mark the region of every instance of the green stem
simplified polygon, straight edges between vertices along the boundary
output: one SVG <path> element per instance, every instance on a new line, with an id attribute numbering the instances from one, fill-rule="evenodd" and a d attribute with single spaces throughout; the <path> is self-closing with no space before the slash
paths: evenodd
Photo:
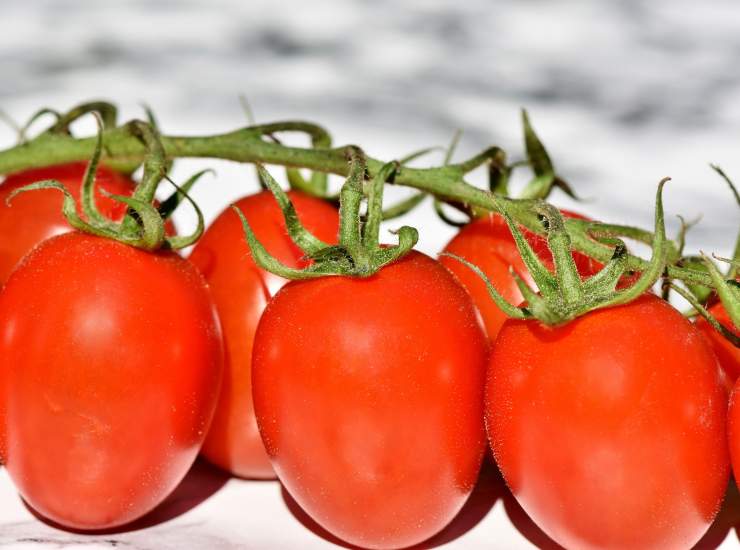
<path id="1" fill-rule="evenodd" d="M 176 158 L 218 158 L 240 162 L 272 164 L 346 176 L 351 171 L 346 156 L 347 147 L 327 149 L 290 147 L 266 141 L 263 137 L 266 126 L 255 128 L 246 128 L 220 135 L 183 137 L 177 136 L 160 136 L 167 161 Z M 494 198 L 489 192 L 470 185 L 463 179 L 466 173 L 499 156 L 502 149 L 491 147 L 461 163 L 432 168 L 399 167 L 394 180 L 396 184 L 411 187 L 434 195 L 441 199 L 464 204 L 480 210 L 501 212 Z M 27 143 L 0 152 L 0 173 L 8 173 L 31 168 L 87 160 L 94 152 L 96 138 L 75 139 L 71 136 L 46 133 Z M 141 164 L 147 157 L 147 147 L 125 126 L 104 130 L 103 139 L 105 144 L 104 161 L 109 166 L 128 170 Z M 579 231 L 566 219 L 566 225 L 574 249 L 605 264 L 612 258 L 613 249 L 592 239 L 583 231 Z M 538 234 L 544 235 L 545 231 L 537 216 L 530 210 L 532 201 L 507 199 L 510 215 L 517 223 Z M 709 287 L 715 287 L 709 274 L 670 265 L 666 269 L 669 277 Z M 627 270 L 643 271 L 648 268 L 649 262 L 633 255 L 627 255 L 625 261 Z M 366 157 L 366 169 L 369 177 L 374 177 L 386 162 Z M 314 131 L 317 126 L 309 123 L 290 122 L 291 128 Z"/>
<path id="2" fill-rule="evenodd" d="M 360 214 L 361 204 L 364 198 L 363 189 L 363 183 L 365 176 L 365 170 L 364 154 L 359 148 L 351 147 L 346 151 L 349 158 L 350 172 L 340 192 L 340 219 L 339 242 L 347 251 L 351 257 L 354 264 L 361 271 L 370 270 L 370 259 L 362 242 L 362 236 Z"/>

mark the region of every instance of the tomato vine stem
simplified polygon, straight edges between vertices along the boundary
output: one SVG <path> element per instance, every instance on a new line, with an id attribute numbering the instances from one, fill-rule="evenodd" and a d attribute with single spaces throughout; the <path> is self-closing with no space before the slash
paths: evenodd
<path id="1" fill-rule="evenodd" d="M 206 136 L 160 136 L 165 159 L 169 162 L 177 158 L 215 158 L 248 163 L 258 163 L 313 170 L 314 174 L 348 176 L 350 169 L 346 156 L 352 146 L 321 147 L 330 141 L 329 134 L 320 125 L 301 121 L 288 121 L 243 128 L 223 134 Z M 465 174 L 483 165 L 500 163 L 503 151 L 494 145 L 466 160 L 448 165 L 428 168 L 414 168 L 398 164 L 393 183 L 428 193 L 442 200 L 465 205 L 477 211 L 501 211 L 498 201 L 505 201 L 509 214 L 517 223 L 538 234 L 545 235 L 546 231 L 533 207 L 532 199 L 495 198 L 489 191 L 475 187 L 465 181 Z M 68 133 L 47 131 L 35 138 L 0 152 L 0 174 L 89 159 L 95 151 L 97 137 L 77 138 Z M 612 258 L 614 248 L 593 238 L 592 231 L 600 230 L 645 241 L 653 236 L 639 229 L 613 225 L 600 226 L 593 222 L 586 227 L 580 220 L 568 220 L 563 223 L 574 249 L 605 264 Z M 111 167 L 130 171 L 148 160 L 147 146 L 132 133 L 126 124 L 115 128 L 107 127 L 102 132 L 104 147 L 102 160 Z M 707 272 L 675 265 L 669 261 L 665 273 L 670 278 L 714 288 L 714 282 Z M 311 137 L 315 147 L 289 147 L 266 138 L 271 134 L 284 131 L 305 133 Z M 625 257 L 625 269 L 639 272 L 648 269 L 649 261 L 627 253 Z M 365 156 L 366 176 L 373 179 L 387 162 Z M 676 247 L 669 244 L 668 258 L 672 256 L 670 249 Z"/>

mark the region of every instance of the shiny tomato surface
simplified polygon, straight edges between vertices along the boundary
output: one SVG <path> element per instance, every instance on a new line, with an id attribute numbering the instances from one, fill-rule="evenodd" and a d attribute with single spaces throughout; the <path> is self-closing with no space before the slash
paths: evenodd
<path id="1" fill-rule="evenodd" d="M 592 312 L 562 327 L 550 328 L 535 322 L 510 320 L 504 324 L 494 345 L 486 387 L 486 423 L 493 453 L 510 489 L 530 517 L 554 540 L 568 549 L 691 548 L 708 529 L 719 508 L 727 486 L 729 462 L 725 431 L 727 402 L 715 356 L 697 329 L 669 304 L 650 294 L 627 305 Z"/>
<path id="2" fill-rule="evenodd" d="M 526 267 L 520 256 L 512 235 L 504 219 L 499 215 L 491 214 L 480 218 L 463 227 L 445 247 L 443 252 L 449 252 L 459 256 L 478 266 L 507 301 L 515 305 L 521 302 L 523 298 L 509 270 L 511 266 L 518 275 L 531 284 L 532 280 Z M 484 323 L 489 338 L 494 341 L 501 326 L 507 318 L 490 297 L 485 282 L 474 272 L 453 258 L 443 256 L 439 259 L 443 265 L 451 270 L 471 295 Z M 545 238 L 522 228 L 526 239 L 547 268 L 554 272 L 553 259 Z M 574 251 L 573 256 L 578 270 L 583 278 L 592 275 L 602 268 L 601 264 L 582 254 Z M 563 210 L 562 214 L 568 217 L 586 219 L 581 215 Z"/>
<path id="3" fill-rule="evenodd" d="M 6 466 L 13 482 L 26 502 L 44 516 L 64 526 L 77 529 L 103 529 L 125 524 L 150 511 L 172 491 L 191 466 L 205 437 L 216 405 L 221 376 L 222 351 L 219 324 L 205 281 L 191 264 L 173 252 L 149 253 L 106 239 L 74 232 L 51 238 L 34 249 L 10 276 L 0 297 L 0 403 L 7 404 L 0 418 L 7 431 Z"/>
<path id="4" fill-rule="evenodd" d="M 733 384 L 734 384 L 740 375 L 740 348 L 735 347 L 732 343 L 715 330 L 702 316 L 696 319 L 696 326 L 709 341 L 716 355 L 723 370 Z M 722 324 L 740 337 L 740 329 L 735 327 L 727 312 L 721 302 L 717 302 L 709 308 L 709 312 Z"/>
<path id="5" fill-rule="evenodd" d="M 17 195 L 8 206 L 5 201 L 13 191 L 29 184 L 44 180 L 55 179 L 62 183 L 79 201 L 82 181 L 87 167 L 87 163 L 71 163 L 9 174 L 0 185 L 0 273 L 0 284 L 4 283 L 12 270 L 24 255 L 40 242 L 55 235 L 72 231 L 62 213 L 63 194 L 56 190 L 39 190 Z M 114 220 L 120 220 L 126 212 L 126 206 L 103 195 L 101 189 L 113 194 L 130 195 L 135 184 L 132 180 L 101 165 L 96 172 L 96 204 L 103 215 Z"/>
<path id="6" fill-rule="evenodd" d="M 209 461 L 238 476 L 248 478 L 275 478 L 274 474 L 258 432 L 252 399 L 251 369 L 253 340 L 258 321 L 268 301 L 287 280 L 258 268 L 251 257 L 239 218 L 230 208 L 219 215 L 196 245 L 189 259 L 199 268 L 208 281 L 222 324 L 225 348 L 224 382 L 215 417 L 203 449 L 203 454 Z M 280 209 L 270 192 L 262 192 L 245 198 L 236 203 L 248 219 L 257 237 L 267 250 L 282 262 L 292 267 L 302 267 L 306 265 L 303 252 L 290 240 Z M 338 227 L 338 211 L 325 201 L 294 191 L 288 193 L 303 224 L 319 238 L 330 243 L 336 242 Z"/>
<path id="7" fill-rule="evenodd" d="M 482 403 L 487 344 L 468 294 L 439 263 L 417 252 L 413 252 L 369 278 L 330 277 L 289 283 L 280 290 L 265 310 L 255 337 L 253 364 L 253 389 L 258 426 L 275 470 L 287 490 L 311 517 L 330 532 L 348 542 L 368 548 L 400 548 L 423 541 L 442 529 L 460 510 L 476 482 L 484 447 Z"/>

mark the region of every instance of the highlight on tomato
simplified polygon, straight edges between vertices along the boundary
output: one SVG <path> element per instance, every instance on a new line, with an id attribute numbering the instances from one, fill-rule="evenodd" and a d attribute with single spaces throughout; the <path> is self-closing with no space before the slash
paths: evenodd
<path id="1" fill-rule="evenodd" d="M 86 178 L 81 193 L 84 218 L 77 212 L 77 198 L 58 181 L 39 181 L 16 191 L 28 193 L 50 188 L 64 193 L 63 212 L 74 231 L 44 241 L 30 252 L 10 276 L 0 296 L 0 422 L 3 426 L 7 472 L 24 500 L 41 515 L 67 528 L 95 531 L 123 525 L 143 516 L 168 496 L 190 468 L 202 444 L 214 412 L 220 386 L 222 362 L 222 341 L 215 309 L 202 274 L 174 250 L 192 244 L 202 232 L 202 215 L 195 233 L 188 236 L 167 236 L 162 214 L 154 204 L 154 194 L 162 176 L 164 152 L 154 129 L 142 122 L 130 127 L 149 150 L 143 177 L 132 196 L 110 196 L 132 210 L 118 223 L 106 217 L 95 207 L 93 178 Z M 103 146 L 100 133 L 90 169 L 93 174 Z"/>
<path id="2" fill-rule="evenodd" d="M 669 304 L 650 294 L 625 305 L 591 312 L 561 327 L 548 327 L 532 321 L 506 320 L 493 348 L 486 386 L 486 426 L 497 464 L 515 497 L 540 528 L 565 548 L 691 548 L 711 525 L 720 505 L 728 483 L 729 461 L 725 432 L 727 403 L 715 356 L 697 329 Z"/>
<path id="3" fill-rule="evenodd" d="M 413 252 L 367 279 L 337 277 L 291 282 L 280 290 L 264 312 L 254 340 L 253 391 L 258 425 L 277 475 L 290 494 L 315 521 L 344 541 L 370 548 L 401 548 L 426 540 L 447 525 L 462 507 L 476 482 L 483 451 L 482 394 L 487 346 L 469 297 L 439 263 L 419 253 Z"/>
<path id="4" fill-rule="evenodd" d="M 0 394 L 6 398 L 6 469 L 24 500 L 41 515 L 70 529 L 102 529 L 129 523 L 153 509 L 176 487 L 196 457 L 214 413 L 221 375 L 221 343 L 218 321 L 204 280 L 194 267 L 174 252 L 147 252 L 109 239 L 74 232 L 49 239 L 33 250 L 12 274 L 0 296 Z"/>
<path id="5" fill-rule="evenodd" d="M 654 548 L 691 547 L 705 533 L 719 509 L 728 481 L 729 459 L 725 432 L 727 403 L 717 359 L 697 328 L 666 302 L 647 292 L 664 273 L 669 248 L 665 233 L 662 193 L 666 178 L 657 187 L 651 259 L 641 266 L 641 273 L 630 287 L 620 288 L 619 283 L 630 265 L 625 261 L 626 245 L 613 237 L 613 256 L 596 275 L 583 280 L 578 271 L 562 215 L 552 205 L 538 205 L 554 263 L 552 274 L 508 214 L 506 205 L 501 201 L 502 212 L 539 293 L 514 275 L 526 302 L 516 308 L 506 301 L 479 268 L 457 258 L 483 278 L 493 299 L 513 318 L 504 322 L 493 347 L 487 376 L 485 400 L 486 426 L 494 457 L 510 489 L 528 515 L 555 541 L 568 548 Z"/>
<path id="6" fill-rule="evenodd" d="M 397 246 L 379 246 L 383 183 L 395 173 L 396 163 L 385 164 L 369 185 L 367 218 L 360 220 L 365 168 L 362 155 L 354 150 L 350 158 L 350 174 L 340 194 L 341 219 L 339 245 L 333 247 L 317 238 L 300 223 L 288 198 L 271 179 L 266 178 L 284 213 L 291 238 L 314 262 L 302 269 L 291 268 L 271 257 L 256 237 L 247 218 L 238 210 L 254 258 L 261 267 L 294 280 L 281 288 L 268 305 L 256 330 L 253 354 L 252 379 L 255 412 L 260 433 L 275 472 L 292 497 L 319 524 L 346 542 L 372 548 L 399 548 L 422 542 L 442 529 L 455 517 L 476 483 L 485 443 L 482 402 L 487 343 L 468 294 L 437 261 L 411 250 L 418 236 L 412 227 L 400 228 Z"/>
<path id="7" fill-rule="evenodd" d="M 254 336 L 258 322 L 267 303 L 287 280 L 257 266 L 248 251 L 244 247 L 244 235 L 238 218 L 230 209 L 219 215 L 197 243 L 189 259 L 205 276 L 218 311 L 222 327 L 225 349 L 224 380 L 214 419 L 201 453 L 211 462 L 235 475 L 246 478 L 270 479 L 275 477 L 258 431 L 252 398 L 251 366 Z M 258 238 L 273 255 L 285 264 L 296 268 L 305 267 L 307 263 L 303 252 L 290 240 L 280 208 L 267 190 L 238 200 L 235 205 L 247 215 Z M 290 191 L 288 195 L 295 206 L 298 216 L 308 229 L 327 242 L 335 242 L 339 223 L 337 209 L 327 202 L 298 191 Z"/>

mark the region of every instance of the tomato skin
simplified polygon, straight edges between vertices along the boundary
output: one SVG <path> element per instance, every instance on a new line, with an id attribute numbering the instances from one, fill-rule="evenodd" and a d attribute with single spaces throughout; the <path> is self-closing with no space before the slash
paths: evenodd
<path id="1" fill-rule="evenodd" d="M 484 448 L 482 395 L 488 346 L 469 297 L 440 264 L 419 252 L 413 252 L 368 279 L 333 277 L 289 283 L 281 289 L 267 307 L 257 329 L 253 359 L 253 393 L 259 429 L 277 475 L 291 495 L 316 522 L 345 541 L 368 548 L 401 548 L 423 541 L 442 529 L 464 504 L 476 481 Z"/>
<path id="2" fill-rule="evenodd" d="M 221 320 L 225 349 L 224 380 L 215 416 L 202 451 L 203 455 L 211 462 L 235 475 L 246 478 L 273 479 L 275 475 L 264 448 L 254 415 L 251 378 L 252 347 L 257 324 L 269 299 L 287 280 L 260 269 L 251 258 L 240 221 L 230 208 L 216 218 L 195 247 L 189 259 L 206 277 Z M 266 191 L 243 198 L 236 203 L 248 219 L 259 241 L 280 261 L 292 267 L 301 267 L 306 264 L 303 253 L 290 239 L 280 210 L 272 194 Z M 289 195 L 303 224 L 319 238 L 330 243 L 336 242 L 339 221 L 337 210 L 327 202 L 292 190 Z"/>
<path id="3" fill-rule="evenodd" d="M 740 375 L 740 348 L 735 347 L 734 345 L 715 330 L 702 316 L 696 319 L 695 325 L 702 333 L 709 342 L 717 357 L 720 365 L 732 384 L 734 384 Z M 721 302 L 717 302 L 707 310 L 723 325 L 733 331 L 736 335 L 740 337 L 740 331 L 734 325 L 723 305 Z"/>
<path id="4" fill-rule="evenodd" d="M 523 298 L 509 270 L 510 265 L 517 274 L 529 283 L 533 283 L 526 266 L 520 256 L 510 231 L 503 217 L 497 214 L 491 214 L 477 219 L 463 227 L 443 250 L 460 256 L 481 268 L 495 287 L 509 303 L 518 304 Z M 489 338 L 493 342 L 497 334 L 507 317 L 495 304 L 488 293 L 485 283 L 478 275 L 455 259 L 442 256 L 439 261 L 454 274 L 471 295 L 484 323 Z M 553 259 L 545 238 L 522 228 L 524 236 L 547 268 L 554 272 Z M 582 277 L 593 275 L 602 267 L 600 263 L 575 251 L 573 255 L 578 270 Z M 562 214 L 567 217 L 582 219 L 588 219 L 583 216 L 563 209 Z"/>
<path id="5" fill-rule="evenodd" d="M 221 374 L 222 351 L 218 320 L 204 280 L 193 266 L 173 252 L 149 253 L 106 239 L 74 232 L 48 239 L 27 255 L 8 280 L 0 298 L 0 395 L 6 404 L 7 469 L 20 494 L 40 514 L 68 528 L 88 530 L 109 528 L 128 523 L 150 511 L 176 487 L 196 457 L 215 409 Z"/>
<path id="6" fill-rule="evenodd" d="M 708 529 L 721 503 L 728 482 L 728 452 L 725 431 L 727 402 L 714 354 L 696 329 L 678 311 L 653 295 L 646 295 L 627 305 L 595 311 L 562 327 L 549 328 L 535 322 L 507 320 L 500 332 L 493 349 L 486 387 L 486 424 L 493 453 L 510 489 L 530 517 L 554 540 L 569 549 L 622 548 L 691 548 Z"/>
<path id="7" fill-rule="evenodd" d="M 55 235 L 69 232 L 73 230 L 62 214 L 62 194 L 55 190 L 39 190 L 17 195 L 8 206 L 5 201 L 13 191 L 27 185 L 41 180 L 54 179 L 60 181 L 75 197 L 79 204 L 81 185 L 88 164 L 80 162 L 29 170 L 8 175 L 0 185 L 0 234 L 4 235 L 0 243 L 0 285 L 6 281 L 10 273 L 24 255 L 40 242 Z M 103 195 L 101 189 L 115 194 L 130 195 L 135 185 L 132 180 L 103 166 L 99 166 L 96 175 L 96 204 L 103 215 L 115 220 L 120 220 L 126 212 L 126 206 Z"/>

